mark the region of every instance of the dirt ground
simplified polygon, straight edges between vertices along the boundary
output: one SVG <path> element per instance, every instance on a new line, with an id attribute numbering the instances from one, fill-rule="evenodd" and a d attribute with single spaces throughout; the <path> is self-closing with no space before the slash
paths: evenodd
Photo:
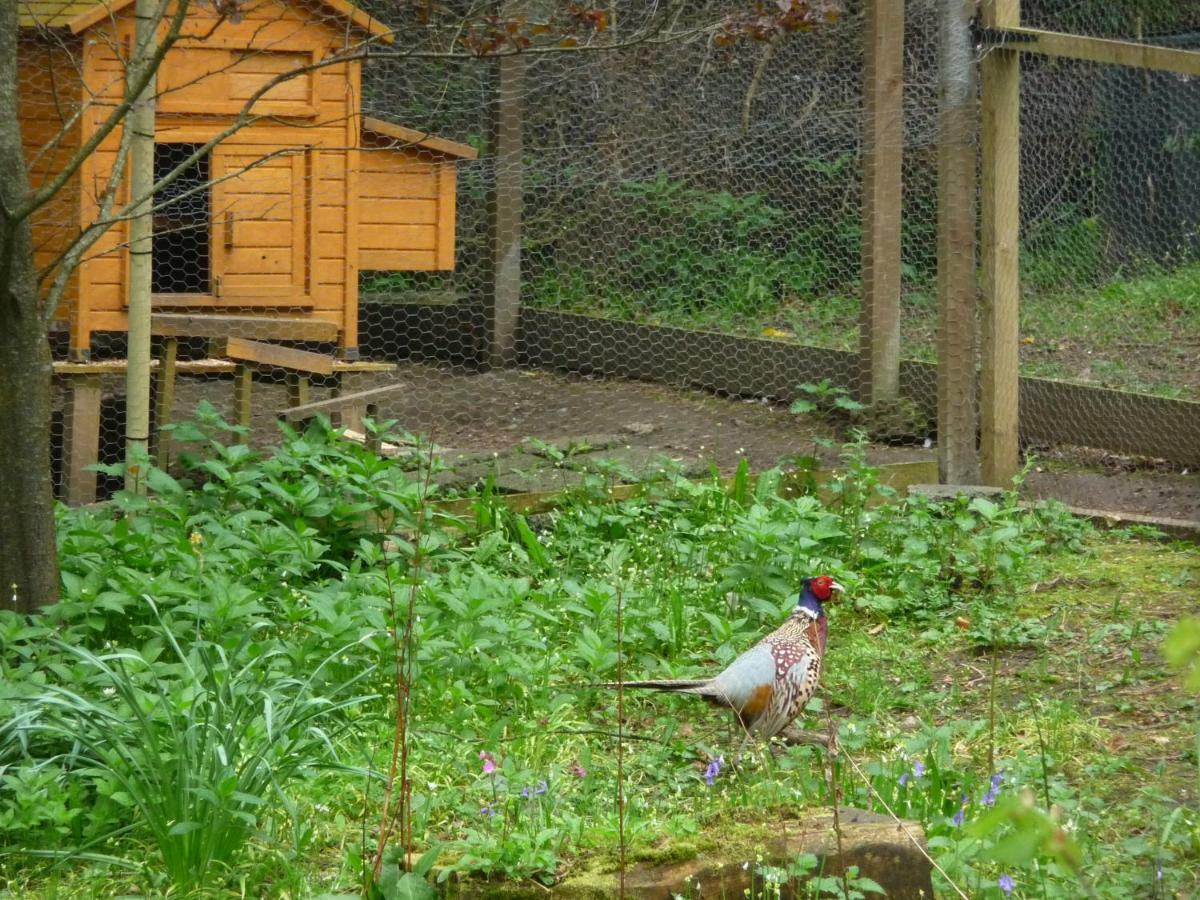
<path id="1" fill-rule="evenodd" d="M 718 397 L 705 392 L 643 383 L 590 378 L 544 371 L 501 370 L 479 374 L 417 364 L 402 364 L 394 374 L 359 376 L 350 391 L 395 384 L 397 390 L 379 401 L 381 419 L 395 419 L 401 429 L 427 435 L 472 477 L 491 467 L 522 475 L 503 487 L 512 490 L 563 486 L 561 466 L 551 479 L 530 477 L 531 470 L 546 466 L 546 442 L 580 463 L 613 458 L 631 470 L 645 470 L 666 457 L 688 473 L 704 472 L 713 464 L 730 472 L 744 456 L 754 469 L 769 468 L 789 456 L 814 454 L 833 465 L 838 455 L 836 433 L 818 419 L 794 416 L 777 404 Z M 1024 485 L 1029 498 L 1056 498 L 1073 506 L 1200 521 L 1200 474 L 1133 470 L 1130 461 L 1102 454 L 1057 453 L 1049 454 Z M 283 385 L 259 382 L 255 388 L 254 440 L 268 442 L 277 434 L 274 416 L 286 403 Z M 189 412 L 202 397 L 229 411 L 233 402 L 231 381 L 182 379 L 178 392 L 178 413 Z M 921 446 L 871 446 L 867 459 L 876 464 L 934 459 L 936 450 Z M 328 387 L 314 387 L 313 401 L 329 396 Z"/>

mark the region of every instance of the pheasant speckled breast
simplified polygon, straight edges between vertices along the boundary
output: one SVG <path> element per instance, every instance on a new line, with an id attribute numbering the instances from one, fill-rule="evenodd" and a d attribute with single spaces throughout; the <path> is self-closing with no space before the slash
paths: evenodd
<path id="1" fill-rule="evenodd" d="M 827 638 L 827 623 L 823 603 L 844 589 L 828 575 L 805 579 L 797 605 L 790 617 L 782 626 L 735 659 L 725 670 L 710 679 L 624 682 L 625 686 L 698 695 L 712 703 L 732 708 L 748 735 L 767 739 L 779 733 L 803 711 L 818 685 Z"/>

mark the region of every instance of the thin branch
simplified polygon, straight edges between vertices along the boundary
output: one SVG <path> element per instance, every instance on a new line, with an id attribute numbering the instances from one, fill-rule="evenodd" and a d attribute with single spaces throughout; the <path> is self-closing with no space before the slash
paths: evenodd
<path id="1" fill-rule="evenodd" d="M 178 0 L 178 4 L 167 33 L 163 40 L 145 62 L 144 68 L 127 85 L 125 95 L 105 120 L 71 158 L 59 173 L 32 193 L 28 200 L 11 215 L 13 223 L 22 221 L 44 205 L 63 187 L 115 128 L 122 123 L 133 104 L 152 79 L 169 49 L 178 40 L 183 23 L 189 8 L 190 0 Z M 167 0 L 160 0 L 160 11 L 165 14 Z"/>
<path id="2" fill-rule="evenodd" d="M 759 90 L 768 65 L 781 41 L 785 32 L 779 31 L 769 40 L 753 73 L 743 102 L 742 121 L 742 130 L 743 136 L 748 135 L 749 131 L 753 104 Z"/>

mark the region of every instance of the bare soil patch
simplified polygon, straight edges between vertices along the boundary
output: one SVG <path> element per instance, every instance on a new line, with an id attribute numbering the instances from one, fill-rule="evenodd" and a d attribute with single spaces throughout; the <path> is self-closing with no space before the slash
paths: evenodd
<path id="1" fill-rule="evenodd" d="M 838 432 L 815 416 L 796 417 L 777 404 L 716 396 L 705 392 L 646 383 L 583 377 L 540 370 L 500 370 L 472 374 L 431 365 L 402 364 L 394 374 L 362 376 L 354 390 L 397 384 L 396 393 L 380 402 L 380 416 L 411 432 L 426 434 L 468 464 L 528 451 L 527 437 L 569 448 L 574 441 L 580 451 L 596 458 L 609 457 L 643 471 L 665 457 L 693 473 L 713 466 L 730 473 L 744 457 L 755 470 L 771 467 L 795 455 L 817 455 L 826 466 L 838 461 Z M 1055 498 L 1073 506 L 1190 520 L 1200 519 L 1200 474 L 1128 471 L 1119 468 L 1057 464 L 1031 474 L 1023 492 L 1030 498 Z M 287 404 L 284 385 L 265 380 L 255 385 L 253 440 L 267 444 L 276 437 L 275 412 Z M 233 390 L 229 381 L 181 379 L 177 408 L 182 415 L 204 398 L 231 412 Z M 935 459 L 934 448 L 872 445 L 867 458 L 873 465 Z M 329 396 L 328 386 L 313 388 L 313 400 Z M 512 466 L 528 464 L 526 457 Z"/>

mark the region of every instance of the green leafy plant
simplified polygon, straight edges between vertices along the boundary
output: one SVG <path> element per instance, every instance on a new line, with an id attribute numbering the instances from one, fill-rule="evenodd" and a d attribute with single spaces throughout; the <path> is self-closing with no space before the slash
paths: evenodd
<path id="1" fill-rule="evenodd" d="M 99 654 L 58 641 L 54 648 L 82 666 L 84 680 L 100 688 L 96 697 L 53 684 L 31 699 L 20 727 L 34 740 L 53 740 L 69 746 L 55 759 L 109 802 L 135 816 L 127 829 L 147 834 L 170 885 L 184 891 L 219 881 L 234 870 L 265 809 L 277 801 L 289 784 L 329 760 L 330 737 L 322 728 L 368 698 L 351 692 L 366 673 L 338 684 L 323 683 L 324 662 L 300 679 L 279 671 L 283 651 L 256 652 L 253 630 L 232 651 L 200 640 L 185 651 L 165 625 L 159 637 L 169 659 L 155 664 L 157 652 L 141 653 L 128 650 Z"/>

